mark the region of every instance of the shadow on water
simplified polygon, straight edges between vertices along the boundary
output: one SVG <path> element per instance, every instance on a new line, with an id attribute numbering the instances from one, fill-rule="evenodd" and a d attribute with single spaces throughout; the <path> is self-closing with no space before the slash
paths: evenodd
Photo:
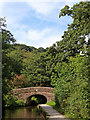
<path id="1" fill-rule="evenodd" d="M 1 120 L 46 120 L 43 115 L 36 106 L 29 106 L 25 107 L 16 108 L 6 109 L 4 112 L 6 113 L 3 115 L 3 119 Z"/>

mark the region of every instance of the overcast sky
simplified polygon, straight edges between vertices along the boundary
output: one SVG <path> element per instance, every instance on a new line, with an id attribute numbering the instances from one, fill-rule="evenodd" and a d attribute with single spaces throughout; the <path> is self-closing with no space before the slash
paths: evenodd
<path id="1" fill-rule="evenodd" d="M 66 5 L 69 5 L 71 8 L 75 3 L 79 3 L 81 1 L 79 0 L 0 0 L 0 17 L 6 17 L 7 25 L 7 27 L 11 32 L 16 40 L 16 42 L 21 44 L 25 44 L 29 46 L 33 46 L 37 48 L 42 47 L 47 48 L 45 47 L 49 47 L 55 43 L 56 41 L 60 41 L 62 39 L 61 37 L 63 34 L 66 29 L 67 31 L 67 24 L 71 24 L 72 23 L 72 19 L 69 17 L 63 17 L 59 18 L 59 14 L 61 9 Z"/>

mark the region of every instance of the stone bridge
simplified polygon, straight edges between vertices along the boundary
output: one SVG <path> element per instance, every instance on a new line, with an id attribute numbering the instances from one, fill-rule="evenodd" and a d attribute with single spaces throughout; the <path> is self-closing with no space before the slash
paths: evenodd
<path id="1" fill-rule="evenodd" d="M 34 95 L 40 95 L 44 96 L 47 100 L 47 102 L 49 102 L 55 100 L 53 91 L 54 89 L 55 88 L 47 87 L 26 87 L 28 88 L 23 88 L 15 89 L 12 91 L 14 95 L 16 98 L 24 100 L 24 102 L 26 102 L 28 98 Z"/>

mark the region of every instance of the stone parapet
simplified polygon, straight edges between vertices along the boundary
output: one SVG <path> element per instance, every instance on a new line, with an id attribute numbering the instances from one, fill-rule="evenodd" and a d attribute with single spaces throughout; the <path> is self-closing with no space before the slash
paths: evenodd
<path id="1" fill-rule="evenodd" d="M 48 103 L 49 102 L 55 100 L 54 93 L 53 94 L 54 88 L 48 87 L 28 87 L 26 88 L 13 89 L 12 93 L 13 93 L 16 98 L 24 100 L 26 102 L 28 98 L 29 97 L 35 95 L 42 95 L 46 97 Z"/>

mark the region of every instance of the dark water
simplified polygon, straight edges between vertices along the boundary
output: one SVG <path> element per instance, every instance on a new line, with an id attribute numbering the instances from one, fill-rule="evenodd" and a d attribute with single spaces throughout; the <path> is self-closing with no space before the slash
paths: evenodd
<path id="1" fill-rule="evenodd" d="M 18 119 L 16 120 L 20 119 L 24 119 L 27 120 L 25 119 L 32 120 L 45 120 L 45 119 L 42 113 L 40 113 L 40 111 L 36 108 L 38 107 L 33 107 L 29 106 L 27 107 L 23 107 L 19 108 L 9 109 L 5 110 L 4 116 L 3 116 L 3 120 L 5 119 L 6 120 L 7 120 L 8 117 L 8 120 L 11 119 L 9 120 L 14 119 Z"/>

